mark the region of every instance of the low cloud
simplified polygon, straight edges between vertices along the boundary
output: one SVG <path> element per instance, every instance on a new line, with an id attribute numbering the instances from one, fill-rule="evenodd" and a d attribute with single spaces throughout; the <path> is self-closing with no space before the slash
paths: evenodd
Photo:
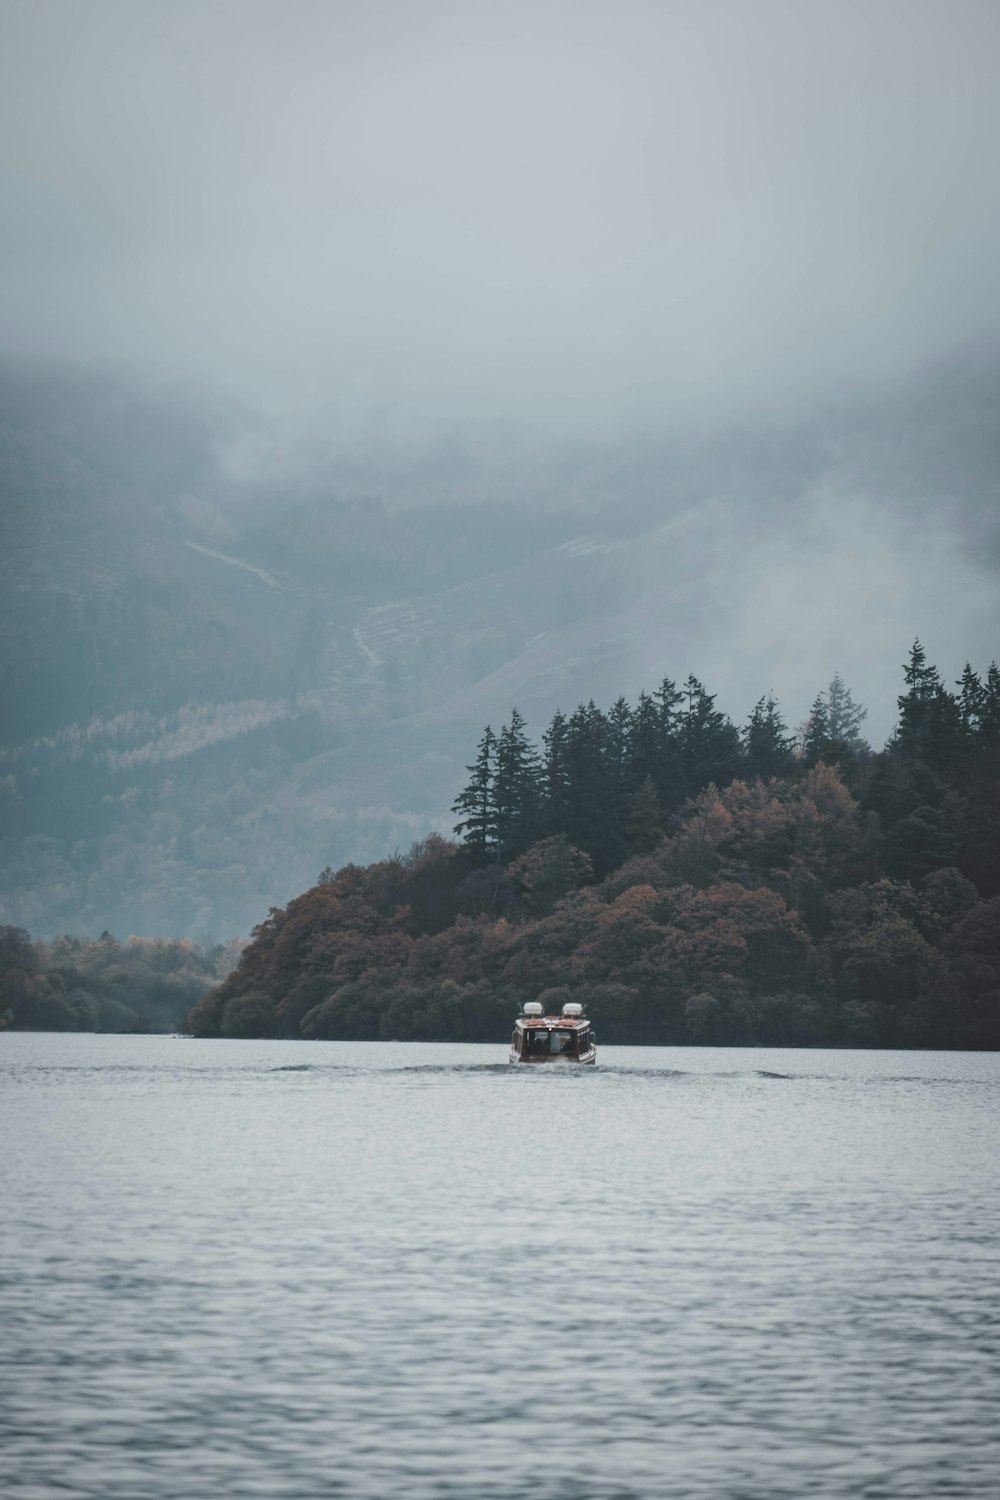
<path id="1" fill-rule="evenodd" d="M 1000 187 L 993 157 L 1000 116 L 996 79 L 1000 10 L 969 0 L 807 7 L 789 0 L 650 3 L 431 3 L 207 0 L 197 6 L 110 0 L 8 0 L 0 25 L 0 131 L 5 139 L 0 340 L 21 351 L 122 358 L 237 385 L 274 405 L 356 415 L 358 421 L 504 418 L 570 424 L 646 422 L 753 401 L 787 401 L 836 381 L 892 374 L 997 329 Z"/>

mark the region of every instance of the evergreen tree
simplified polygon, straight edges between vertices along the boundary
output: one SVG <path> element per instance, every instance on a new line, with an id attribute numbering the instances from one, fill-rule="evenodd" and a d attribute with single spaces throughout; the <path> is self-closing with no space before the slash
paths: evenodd
<path id="1" fill-rule="evenodd" d="M 632 720 L 628 760 L 628 784 L 631 791 L 638 788 L 646 778 L 654 778 L 663 752 L 663 743 L 660 712 L 654 698 L 641 691 Z"/>
<path id="2" fill-rule="evenodd" d="M 634 715 L 629 705 L 624 697 L 619 697 L 612 706 L 607 715 L 608 758 L 612 774 L 620 793 L 625 786 L 629 768 L 634 727 Z"/>
<path id="3" fill-rule="evenodd" d="M 499 850 L 505 857 L 521 851 L 532 842 L 538 831 L 538 819 L 541 796 L 541 767 L 538 752 L 526 735 L 524 719 L 514 707 L 509 725 L 503 727 L 497 742 L 494 799 L 496 814 L 496 837 Z"/>
<path id="4" fill-rule="evenodd" d="M 685 775 L 685 794 L 690 795 L 711 783 L 726 785 L 739 770 L 739 733 L 726 716 L 714 708 L 715 696 L 708 694 L 698 679 L 690 674 L 684 686 L 685 707 L 680 730 L 680 746 Z"/>
<path id="5" fill-rule="evenodd" d="M 744 750 L 748 770 L 752 776 L 765 780 L 785 774 L 792 764 L 792 740 L 782 719 L 774 695 L 759 699 L 743 732 Z"/>
<path id="6" fill-rule="evenodd" d="M 685 778 L 680 746 L 682 735 L 684 694 L 671 679 L 665 677 L 654 694 L 659 716 L 659 752 L 654 778 L 661 805 L 664 809 L 672 811 L 679 808 L 685 797 Z"/>
<path id="7" fill-rule="evenodd" d="M 464 846 L 483 864 L 496 856 L 498 847 L 498 823 L 495 791 L 496 783 L 497 740 L 488 724 L 479 745 L 475 763 L 466 767 L 471 779 L 453 804 L 452 811 L 462 815 L 461 820 L 453 826 L 455 833 L 461 835 Z"/>
<path id="8" fill-rule="evenodd" d="M 567 825 L 558 831 L 566 833 L 572 844 L 589 853 L 598 873 L 603 874 L 613 866 L 618 850 L 620 835 L 615 813 L 615 785 L 609 755 L 609 734 L 607 720 L 592 700 L 586 705 L 579 706 L 567 723 L 566 758 L 568 773 Z"/>
<path id="9" fill-rule="evenodd" d="M 865 706 L 855 704 L 852 695 L 836 671 L 827 690 L 828 735 L 831 740 L 855 749 L 861 744 L 860 725 L 868 715 Z"/>
<path id="10" fill-rule="evenodd" d="M 811 707 L 809 717 L 802 730 L 802 756 L 808 766 L 813 766 L 826 757 L 830 740 L 829 726 L 830 722 L 824 692 L 816 696 Z"/>
<path id="11" fill-rule="evenodd" d="M 899 718 L 895 736 L 895 747 L 901 753 L 911 758 L 924 759 L 926 754 L 932 706 L 943 687 L 937 668 L 927 665 L 926 654 L 920 642 L 917 638 L 911 649 L 909 662 L 904 665 L 904 678 L 907 691 L 897 699 Z"/>
<path id="12" fill-rule="evenodd" d="M 957 685 L 960 690 L 958 702 L 961 721 L 964 729 L 970 738 L 978 735 L 986 705 L 987 695 L 980 678 L 967 661 L 963 670 L 962 676 Z"/>
<path id="13" fill-rule="evenodd" d="M 682 725 L 683 717 L 681 707 L 684 702 L 685 695 L 670 678 L 664 677 L 653 696 L 657 706 L 660 724 L 661 741 L 666 747 L 675 741 Z"/>
<path id="14" fill-rule="evenodd" d="M 1000 746 L 1000 670 L 994 660 L 989 667 L 985 683 L 982 706 L 978 728 L 978 739 L 980 744 L 986 746 Z"/>
<path id="15" fill-rule="evenodd" d="M 869 748 L 860 733 L 860 725 L 867 716 L 867 708 L 854 702 L 852 695 L 839 674 L 835 673 L 828 687 L 815 698 L 802 735 L 802 756 L 808 765 L 814 765 L 821 760 L 831 763 L 844 761 Z"/>
<path id="16" fill-rule="evenodd" d="M 568 727 L 565 715 L 557 711 L 543 736 L 544 756 L 542 775 L 542 785 L 545 802 L 543 817 L 544 826 L 551 832 L 556 833 L 564 831 L 568 822 L 569 800 Z"/>
<path id="17" fill-rule="evenodd" d="M 924 755 L 927 764 L 946 777 L 958 770 L 972 742 L 963 724 L 960 705 L 954 696 L 941 686 L 931 700 L 927 716 Z"/>

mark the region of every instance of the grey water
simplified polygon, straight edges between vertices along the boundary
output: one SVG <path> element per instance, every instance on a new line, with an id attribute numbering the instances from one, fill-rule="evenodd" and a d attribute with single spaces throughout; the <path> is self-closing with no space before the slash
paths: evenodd
<path id="1" fill-rule="evenodd" d="M 610 1496 L 772 1500 L 776 1497 L 995 1497 L 1000 1490 L 1000 1297 L 1000 1055 L 711 1049 L 601 1049 L 597 1069 L 507 1067 L 505 1042 L 495 1046 L 204 1041 L 168 1037 L 0 1034 L 0 1491 L 11 1500 L 209 1500 L 213 1497 L 603 1500 Z"/>

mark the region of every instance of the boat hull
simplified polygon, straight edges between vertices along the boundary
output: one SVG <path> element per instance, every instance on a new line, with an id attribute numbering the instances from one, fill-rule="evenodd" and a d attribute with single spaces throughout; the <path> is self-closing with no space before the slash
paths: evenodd
<path id="1" fill-rule="evenodd" d="M 571 1068 L 596 1065 L 596 1049 L 581 1057 L 573 1057 L 555 1056 L 551 1057 L 537 1056 L 519 1056 L 511 1048 L 508 1057 L 508 1062 L 515 1065 L 533 1067 L 537 1066 L 546 1067 Z"/>

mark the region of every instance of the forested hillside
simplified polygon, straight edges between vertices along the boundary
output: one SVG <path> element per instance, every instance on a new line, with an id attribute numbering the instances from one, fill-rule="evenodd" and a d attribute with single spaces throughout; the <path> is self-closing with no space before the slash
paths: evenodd
<path id="1" fill-rule="evenodd" d="M 0 926 L 0 1028 L 71 1031 L 166 1032 L 175 1030 L 182 1013 L 206 988 L 229 973 L 237 953 L 233 947 L 204 950 L 190 941 L 131 938 L 124 945 L 107 933 L 95 941 L 65 935 L 51 942 L 32 941 L 27 930 Z"/>
<path id="2" fill-rule="evenodd" d="M 883 751 L 874 754 L 860 733 L 865 711 L 838 676 L 818 695 L 799 735 L 790 735 L 774 698 L 762 698 L 739 730 L 694 677 L 600 711 L 593 702 L 551 720 L 540 747 L 532 744 L 516 711 L 498 733 L 487 727 L 455 804 L 457 843 L 432 835 L 404 857 L 323 872 L 317 885 L 263 922 L 230 977 L 192 1009 L 187 1025 L 195 1035 L 499 1040 L 521 1001 L 583 999 L 604 1042 L 729 1043 L 990 1048 L 1000 1046 L 1000 673 L 994 663 L 982 675 L 969 665 L 952 692 L 916 642 L 905 669 L 895 731 Z"/>

